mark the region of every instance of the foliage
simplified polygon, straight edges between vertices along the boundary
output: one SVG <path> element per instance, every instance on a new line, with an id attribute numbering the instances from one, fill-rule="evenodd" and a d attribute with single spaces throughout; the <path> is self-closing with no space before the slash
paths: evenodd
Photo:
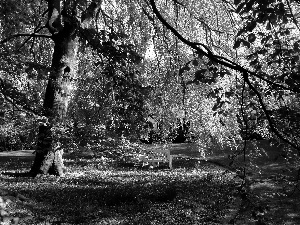
<path id="1" fill-rule="evenodd" d="M 76 34 L 80 41 L 78 46 L 78 74 L 70 84 L 73 90 L 67 118 L 51 128 L 55 149 L 62 148 L 73 153 L 73 158 L 66 160 L 71 169 L 63 179 L 39 177 L 33 180 L 16 179 L 1 175 L 2 185 L 10 184 L 9 189 L 27 195 L 32 199 L 25 211 L 37 214 L 28 223 L 83 223 L 88 222 L 105 224 L 196 224 L 217 224 L 225 219 L 226 214 L 230 215 L 228 223 L 252 223 L 261 224 L 283 222 L 273 216 L 284 208 L 276 208 L 274 201 L 281 200 L 287 194 L 279 191 L 279 197 L 273 197 L 274 187 L 280 182 L 280 190 L 286 190 L 286 184 L 293 184 L 291 177 L 282 175 L 285 171 L 297 167 L 292 149 L 282 151 L 277 158 L 286 158 L 286 164 L 277 166 L 283 171 L 273 177 L 259 181 L 251 176 L 251 167 L 246 164 L 262 154 L 258 148 L 247 155 L 247 145 L 240 151 L 236 143 L 242 139 L 269 139 L 277 141 L 283 140 L 299 150 L 299 50 L 299 1 L 293 0 L 284 1 L 270 0 L 266 1 L 250 0 L 219 1 L 195 0 L 180 2 L 176 0 L 168 1 L 155 0 L 143 1 L 64 1 L 64 10 L 60 16 L 50 15 L 52 6 L 45 1 L 23 0 L 16 3 L 10 0 L 0 2 L 0 90 L 1 116 L 0 141 L 11 149 L 19 148 L 33 143 L 37 125 L 49 122 L 48 118 L 43 118 L 42 101 L 51 69 L 50 64 L 55 58 L 52 54 L 54 45 L 45 38 L 55 38 L 61 27 L 67 24 L 77 28 Z M 236 165 L 236 173 L 195 164 L 189 169 L 177 168 L 173 171 L 144 171 L 120 168 L 141 153 L 141 146 L 131 143 L 147 133 L 157 141 L 175 141 L 181 133 L 189 138 L 184 137 L 212 150 L 237 149 L 228 156 L 230 171 Z M 159 125 L 157 130 L 144 128 L 148 116 L 153 116 Z M 89 160 L 81 159 L 77 154 L 81 151 L 92 152 Z M 251 195 L 261 188 L 269 197 Z M 277 210 L 268 210 L 264 204 L 268 202 Z M 242 178 L 241 188 L 236 186 L 237 177 Z M 72 18 L 67 18 L 66 10 L 72 11 Z M 252 203 L 256 199 L 263 200 L 262 204 Z M 240 166 L 237 158 L 245 157 Z M 187 166 L 188 160 L 178 161 Z M 75 8 L 66 7 L 73 2 Z M 250 221 L 242 220 L 245 214 Z M 19 210 L 14 216 L 22 215 Z M 290 202 L 286 208 L 290 211 Z"/>
<path id="2" fill-rule="evenodd" d="M 19 115 L 16 115 L 12 118 L 7 119 L 7 116 L 4 120 L 2 124 L 0 129 L 0 133 L 1 151 L 9 151 L 21 149 L 31 149 L 34 144 L 35 140 L 36 130 L 36 123 L 35 121 L 30 119 L 24 114 L 20 113 Z M 5 121 L 9 121 L 10 122 L 5 122 Z"/>
<path id="3" fill-rule="evenodd" d="M 130 69 L 117 66 L 123 59 L 116 62 L 115 67 L 107 62 L 102 62 L 103 70 L 99 70 L 99 60 L 101 60 L 93 50 L 89 53 L 82 54 L 80 65 L 82 69 L 79 72 L 80 79 L 77 80 L 78 89 L 74 92 L 74 96 L 70 105 L 69 114 L 70 121 L 74 126 L 74 137 L 80 141 L 81 137 L 75 134 L 77 132 L 85 132 L 85 139 L 95 140 L 97 135 L 94 131 L 104 129 L 107 135 L 119 136 L 123 135 L 130 136 L 137 138 L 137 132 L 143 121 L 147 110 L 144 102 L 148 92 L 146 88 L 139 81 L 139 72 L 134 70 L 134 66 Z"/>
<path id="4" fill-rule="evenodd" d="M 264 120 L 268 119 L 271 124 L 272 132 L 276 128 L 282 136 L 294 142 L 297 146 L 299 139 L 297 129 L 295 125 L 294 114 L 294 110 L 298 111 L 298 104 L 291 105 L 291 102 L 297 101 L 298 78 L 294 75 L 298 73 L 298 67 L 297 62 L 299 61 L 298 36 L 299 30 L 296 18 L 298 5 L 297 1 L 287 1 L 286 3 L 279 1 L 266 1 L 256 5 L 256 1 L 251 1 L 247 3 L 240 1 L 234 1 L 237 7 L 236 12 L 240 14 L 244 21 L 244 25 L 235 36 L 237 37 L 234 48 L 240 47 L 242 42 L 249 50 L 246 58 L 249 62 L 249 66 L 253 68 L 257 73 L 268 79 L 271 83 L 267 84 L 256 79 L 252 80 L 254 86 L 259 91 L 268 112 L 263 112 L 271 115 L 269 119 L 265 117 Z M 256 112 L 256 117 L 261 117 L 259 111 L 254 103 L 251 108 Z M 287 124 L 291 124 L 294 131 L 284 128 Z M 277 84 L 281 84 L 283 88 L 278 88 Z"/>
<path id="5" fill-rule="evenodd" d="M 131 1 L 119 1 L 114 4 L 103 2 L 99 9 L 93 5 L 100 2 L 96 1 L 89 5 L 86 1 L 76 1 L 78 13 L 82 13 L 81 24 L 76 34 L 79 38 L 78 76 L 72 81 L 73 91 L 68 116 L 65 121 L 54 128 L 57 142 L 64 145 L 66 149 L 82 147 L 97 148 L 110 136 L 117 142 L 124 136 L 131 140 L 136 140 L 146 132 L 143 128 L 148 115 L 153 115 L 160 125 L 160 130 L 152 132 L 156 138 L 163 141 L 176 138 L 180 126 L 178 122 L 188 126 L 190 138 L 211 146 L 217 142 L 218 149 L 233 139 L 270 138 L 277 137 L 297 146 L 299 139 L 299 124 L 297 119 L 299 110 L 298 93 L 299 30 L 297 19 L 298 1 L 233 1 L 234 5 L 229 2 L 217 1 L 192 1 L 181 3 L 177 1 L 158 1 L 150 0 L 149 2 Z M 49 25 L 45 16 L 47 6 L 45 2 L 23 0 L 17 4 L 7 0 L 1 4 L 1 27 L 1 69 L 0 90 L 2 94 L 1 113 L 5 112 L 3 122 L 2 139 L 9 138 L 14 144 L 19 135 L 29 127 L 35 132 L 32 125 L 42 111 L 42 99 L 52 57 L 53 43 L 46 41 L 50 32 L 54 36 L 56 31 L 44 29 Z M 27 111 L 26 118 L 30 118 L 29 112 L 34 114 L 29 121 L 30 125 L 18 126 L 14 109 Z M 34 31 L 26 36 L 20 32 Z M 15 12 L 20 14 L 22 18 L 16 18 Z M 15 128 L 7 132 L 7 128 Z"/>

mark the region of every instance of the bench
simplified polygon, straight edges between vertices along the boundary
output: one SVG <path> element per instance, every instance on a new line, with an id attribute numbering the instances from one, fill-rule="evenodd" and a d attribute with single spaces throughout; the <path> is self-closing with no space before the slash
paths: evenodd
<path id="1" fill-rule="evenodd" d="M 171 170 L 172 168 L 172 162 L 174 157 L 185 157 L 190 155 L 188 154 L 194 153 L 199 154 L 198 148 L 199 149 L 198 145 L 194 143 L 183 143 L 181 144 L 172 144 L 150 145 L 142 145 L 142 148 L 144 152 L 149 155 L 142 155 L 138 158 L 144 163 L 150 163 L 153 167 L 157 163 L 158 166 L 160 162 L 168 162 L 168 165 Z"/>
<path id="2" fill-rule="evenodd" d="M 170 152 L 170 149 L 167 148 L 167 145 L 143 145 L 142 148 L 145 154 L 148 154 L 146 155 L 142 155 L 138 158 L 144 163 L 149 163 L 153 165 L 151 166 L 155 166 L 155 164 L 159 165 L 160 162 L 168 162 L 169 168 L 172 169 L 172 159 L 173 157 Z"/>

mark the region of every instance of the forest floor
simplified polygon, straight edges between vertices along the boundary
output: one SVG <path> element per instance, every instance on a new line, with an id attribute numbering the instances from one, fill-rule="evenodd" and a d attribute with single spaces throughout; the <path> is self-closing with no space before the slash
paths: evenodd
<path id="1" fill-rule="evenodd" d="M 188 152 L 184 150 L 175 150 L 170 154 L 181 155 L 173 160 L 173 170 L 167 169 L 166 165 L 152 169 L 148 167 L 134 166 L 127 166 L 116 161 L 101 157 L 95 157 L 66 154 L 65 161 L 68 171 L 64 177 L 46 176 L 40 176 L 32 178 L 16 176 L 28 171 L 34 158 L 32 151 L 0 152 L 0 197 L 7 201 L 5 210 L 10 216 L 20 218 L 19 224 L 102 224 L 112 225 L 119 224 L 126 225 L 171 224 L 254 224 L 258 225 L 267 224 L 300 224 L 300 188 L 296 181 L 296 169 L 300 165 L 296 162 L 287 162 L 283 160 L 275 160 L 271 157 L 256 159 L 246 172 L 248 178 L 244 179 L 241 172 L 228 166 L 228 151 L 211 153 L 204 159 L 195 153 Z M 247 189 L 239 188 L 243 179 L 247 184 Z"/>

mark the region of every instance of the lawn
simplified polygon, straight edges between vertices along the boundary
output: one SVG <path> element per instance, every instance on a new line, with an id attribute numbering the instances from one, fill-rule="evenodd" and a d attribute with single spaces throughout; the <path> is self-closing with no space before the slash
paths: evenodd
<path id="1" fill-rule="evenodd" d="M 0 177 L 0 194 L 4 199 L 9 199 L 6 209 L 10 216 L 20 218 L 19 224 L 137 224 L 235 224 L 300 224 L 300 217 L 299 190 L 295 189 L 294 174 L 290 172 L 282 162 L 277 164 L 272 161 L 261 166 L 261 175 L 253 170 L 247 177 L 248 189 L 240 188 L 242 180 L 235 171 L 226 166 L 226 158 L 222 159 L 211 155 L 208 161 L 200 159 L 187 157 L 183 158 L 179 157 L 174 159 L 172 171 L 163 165 L 159 168 L 151 169 L 147 167 L 127 167 L 115 160 L 70 155 L 66 155 L 65 163 L 68 168 L 66 175 L 60 178 L 52 176 L 41 176 L 33 178 L 12 175 L 25 172 L 30 168 L 34 155 L 29 152 L 20 152 L 9 154 L 0 154 L 0 169 L 3 173 Z"/>

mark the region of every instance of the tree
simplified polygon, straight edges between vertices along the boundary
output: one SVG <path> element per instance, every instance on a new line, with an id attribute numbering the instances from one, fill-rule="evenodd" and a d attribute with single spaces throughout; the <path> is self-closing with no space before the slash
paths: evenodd
<path id="1" fill-rule="evenodd" d="M 150 2 L 154 13 L 161 22 L 181 41 L 196 51 L 200 58 L 204 57 L 211 61 L 212 69 L 212 79 L 208 79 L 203 72 L 195 73 L 195 77 L 197 81 L 209 82 L 213 81 L 221 75 L 228 72 L 224 71 L 220 74 L 219 67 L 213 65 L 219 65 L 238 72 L 242 77 L 242 91 L 247 84 L 249 90 L 255 96 L 263 111 L 269 124 L 271 131 L 278 137 L 297 149 L 299 149 L 298 144 L 294 142 L 293 137 L 290 136 L 279 130 L 268 112 L 269 110 L 265 102 L 260 88 L 259 87 L 261 82 L 262 86 L 266 85 L 278 93 L 288 91 L 295 93 L 299 92 L 295 86 L 296 85 L 287 85 L 275 76 L 269 74 L 270 71 L 256 71 L 244 63 L 237 63 L 217 54 L 206 45 L 202 43 L 197 43 L 189 40 L 177 31 L 162 15 L 159 11 L 155 1 L 151 0 Z M 290 26 L 297 27 L 297 22 L 293 13 L 287 12 L 292 11 L 293 7 L 289 7 L 289 1 L 286 6 L 282 2 L 270 1 L 262 3 L 255 1 L 251 1 L 246 4 L 246 1 L 236 1 L 234 2 L 237 6 L 235 12 L 241 14 L 241 20 L 245 21 L 245 25 L 241 28 L 237 34 L 238 36 L 244 33 L 252 32 L 258 24 L 262 24 L 269 20 L 273 21 L 272 25 L 280 28 L 283 26 Z M 233 47 L 238 48 L 242 42 L 247 48 L 251 48 L 251 43 L 255 41 L 255 35 L 252 33 L 248 35 L 248 40 L 242 39 L 238 39 Z M 287 50 L 276 51 L 278 40 L 272 44 L 274 45 L 267 45 L 273 50 L 275 50 L 275 56 Z M 292 1 L 295 7 L 297 7 L 298 1 Z M 267 28 L 270 28 L 270 23 L 267 23 Z M 259 19 L 256 17 L 260 12 Z M 291 9 L 286 11 L 286 7 Z M 219 104 L 218 109 L 223 104 Z M 293 56 L 288 58 L 292 60 Z M 253 10 L 251 6 L 255 6 Z M 260 83 L 256 81 L 260 79 Z M 218 103 L 221 103 L 220 98 Z M 266 52 L 262 52 L 263 55 Z"/>
<path id="2" fill-rule="evenodd" d="M 152 96 L 149 102 L 150 110 L 160 121 L 165 137 L 169 131 L 177 128 L 177 119 L 189 121 L 192 121 L 193 131 L 202 132 L 200 128 L 207 127 L 201 120 L 203 107 L 209 108 L 212 105 L 206 106 L 200 103 L 207 94 L 205 89 L 209 89 L 211 85 L 214 86 L 212 78 L 210 84 L 208 78 L 208 85 L 195 85 L 198 81 L 194 79 L 196 71 L 207 67 L 208 60 L 203 60 L 197 57 L 197 53 L 188 46 L 183 43 L 153 15 L 153 11 L 150 4 L 143 4 L 143 10 L 151 22 L 151 32 L 152 36 L 149 42 L 148 54 L 146 55 L 143 66 L 146 81 L 154 88 Z M 234 43 L 230 41 L 235 29 L 232 25 L 224 7 L 220 1 L 192 1 L 181 3 L 177 1 L 154 1 L 160 12 L 168 22 L 173 25 L 174 29 L 182 34 L 186 39 L 197 42 L 201 42 L 220 55 L 234 58 L 235 54 L 230 45 Z M 194 97 L 189 97 L 194 94 Z"/>
<path id="3" fill-rule="evenodd" d="M 44 174 L 51 173 L 49 174 L 63 175 L 63 161 L 62 157 L 63 151 L 60 147 L 59 137 L 66 131 L 64 125 L 71 96 L 72 82 L 76 79 L 78 62 L 77 55 L 80 41 L 83 45 L 90 46 L 99 54 L 104 57 L 105 63 L 108 67 L 106 71 L 109 75 L 114 76 L 116 72 L 111 70 L 115 65 L 119 68 L 125 68 L 126 73 L 135 73 L 131 65 L 140 60 L 139 56 L 134 50 L 134 46 L 125 42 L 118 44 L 118 39 L 125 36 L 121 28 L 119 32 L 113 28 L 114 20 L 108 21 L 106 17 L 110 17 L 101 9 L 101 1 L 71 1 L 50 0 L 45 2 L 33 1 L 24 1 L 15 7 L 12 1 L 7 1 L 2 3 L 2 11 L 8 10 L 10 15 L 1 19 L 13 27 L 14 34 L 8 31 L 4 32 L 6 37 L 1 43 L 6 49 L 5 43 L 14 43 L 14 39 L 22 37 L 27 37 L 21 46 L 32 39 L 32 45 L 36 44 L 35 39 L 40 38 L 50 38 L 53 42 L 53 52 L 43 106 L 39 115 L 41 117 L 40 121 L 36 151 L 36 156 L 30 173 L 33 177 L 40 173 Z M 25 10 L 24 17 L 20 22 L 34 28 L 34 33 L 19 33 L 22 28 L 8 20 L 12 18 L 12 11 L 16 9 L 20 11 L 28 6 L 35 12 Z M 104 19 L 104 23 L 110 28 L 109 31 L 98 29 L 98 24 L 92 21 L 95 16 L 99 17 L 102 12 Z M 25 18 L 31 19 L 27 14 L 38 12 L 40 14 L 36 19 L 40 19 L 36 26 L 25 20 Z M 47 15 L 46 20 L 41 16 Z"/>
<path id="4" fill-rule="evenodd" d="M 78 63 L 77 54 L 89 46 L 99 58 L 98 66 L 103 70 L 102 75 L 106 76 L 109 93 L 116 93 L 116 108 L 121 119 L 128 119 L 134 110 L 128 110 L 127 115 L 121 115 L 121 108 L 126 102 L 126 107 L 136 107 L 129 99 L 143 99 L 143 94 L 132 87 L 141 82 L 141 90 L 150 83 L 158 91 L 154 93 L 155 101 L 162 105 L 163 110 L 175 104 L 188 115 L 187 100 L 198 93 L 205 93 L 205 98 L 216 100 L 211 106 L 213 113 L 208 114 L 221 124 L 227 124 L 223 121 L 229 114 L 232 119 L 237 111 L 243 117 L 241 126 L 248 127 L 246 114 L 254 110 L 266 120 L 271 131 L 292 146 L 299 149 L 298 144 L 294 141 L 295 135 L 290 135 L 290 130 L 281 128 L 286 127 L 290 120 L 297 126 L 294 117 L 274 119 L 274 112 L 282 112 L 283 106 L 278 107 L 271 103 L 265 103 L 270 99 L 274 101 L 289 96 L 282 104 L 290 103 L 284 112 L 293 112 L 296 116 L 298 107 L 290 107 L 299 95 L 297 74 L 299 57 L 296 56 L 299 51 L 297 17 L 295 16 L 299 1 L 284 2 L 272 0 L 264 2 L 258 1 L 190 1 L 186 3 L 175 0 L 165 1 L 146 0 L 142 1 L 123 0 L 114 2 L 101 1 L 71 0 L 23 1 L 18 5 L 13 5 L 13 0 L 8 0 L 1 4 L 2 10 L 10 12 L 9 16 L 3 16 L 0 20 L 14 28 L 12 33 L 3 25 L 2 50 L 8 52 L 12 45 L 21 47 L 30 40 L 35 44 L 39 38 L 48 38 L 52 40 L 53 51 L 43 106 L 38 111 L 41 118 L 35 159 L 31 172 L 32 176 L 40 173 L 63 174 L 62 150 L 58 138 L 64 133 L 66 116 L 74 80 L 76 80 Z M 13 12 L 17 10 L 25 17 L 18 22 L 35 31 L 31 33 L 20 33 L 21 26 L 12 22 Z M 140 56 L 154 49 L 156 63 L 150 60 L 145 60 Z M 234 77 L 237 85 L 234 90 L 230 85 L 224 87 L 222 79 L 229 81 Z M 6 67 L 4 71 L 11 72 L 21 69 Z M 32 24 L 27 14 L 35 14 Z M 212 21 L 207 15 L 218 15 Z M 37 64 L 30 64 L 29 68 L 37 68 Z M 236 106 L 241 95 L 240 109 Z M 202 91 L 195 90 L 200 83 Z M 179 103 L 173 99 L 180 95 Z M 4 96 L 12 96 L 12 94 L 3 92 Z M 208 90 L 202 89 L 206 85 L 210 85 Z M 247 102 L 253 100 L 255 107 Z M 228 127 L 235 123 L 228 122 Z M 233 103 L 234 110 L 229 109 Z M 137 76 L 141 79 L 130 79 Z M 48 15 L 44 19 L 41 15 Z M 289 32 L 295 28 L 296 32 Z M 30 46 L 26 49 L 30 53 Z M 147 77 L 154 71 L 154 75 Z M 29 7 L 32 11 L 24 9 Z"/>
<path id="5" fill-rule="evenodd" d="M 52 174 L 63 175 L 63 162 L 62 158 L 63 150 L 60 149 L 59 142 L 52 137 L 56 136 L 52 133 L 59 131 L 55 129 L 65 118 L 68 107 L 70 95 L 70 82 L 77 76 L 77 66 L 78 38 L 77 32 L 79 31 L 80 22 L 77 17 L 77 12 L 76 12 L 78 4 L 76 1 L 65 1 L 61 8 L 61 2 L 56 0 L 48 0 L 48 20 L 46 25 L 54 43 L 54 48 L 50 74 L 45 94 L 43 109 L 43 115 L 46 117 L 44 122 L 40 125 L 36 150 L 36 156 L 30 172 L 34 176 L 39 173 L 45 174 L 49 173 Z M 94 0 L 87 8 L 82 17 L 81 24 L 87 26 L 98 6 Z"/>
<path id="6" fill-rule="evenodd" d="M 56 0 L 48 0 L 47 7 L 48 16 L 46 22 L 43 28 L 47 28 L 49 34 L 40 34 L 36 32 L 42 28 L 36 28 L 32 34 L 16 34 L 2 41 L 2 44 L 14 37 L 25 36 L 30 38 L 45 37 L 50 38 L 54 43 L 54 47 L 51 66 L 50 73 L 44 99 L 42 114 L 46 119 L 40 124 L 36 152 L 36 156 L 32 167 L 30 173 L 34 176 L 40 173 L 46 174 L 48 173 L 62 175 L 63 171 L 62 151 L 59 147 L 59 143 L 54 140 L 54 132 L 59 123 L 62 123 L 66 115 L 68 105 L 70 96 L 70 82 L 75 78 L 77 71 L 77 67 L 78 35 L 80 25 L 88 26 L 93 16 L 95 11 L 99 6 L 99 2 L 94 1 L 90 3 L 83 12 L 81 22 L 77 17 L 77 7 L 81 4 L 76 1 L 65 1 L 61 6 L 61 2 Z M 7 7 L 11 7 L 13 3 L 9 1 L 5 3 Z M 35 2 L 31 7 L 38 6 L 39 2 Z"/>

